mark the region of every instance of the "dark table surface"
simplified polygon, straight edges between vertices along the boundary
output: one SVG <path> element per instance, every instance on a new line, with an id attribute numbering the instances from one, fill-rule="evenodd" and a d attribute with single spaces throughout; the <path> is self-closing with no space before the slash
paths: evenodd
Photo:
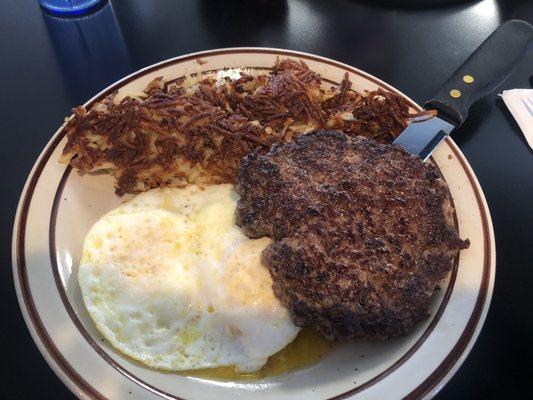
<path id="1" fill-rule="evenodd" d="M 36 157 L 72 107 L 83 102 L 112 82 L 140 68 L 171 57 L 200 50 L 236 46 L 260 46 L 293 49 L 329 57 L 358 67 L 388 82 L 421 103 L 435 92 L 448 75 L 504 20 L 521 19 L 533 23 L 533 0 L 460 1 L 446 6 L 399 6 L 407 2 L 398 0 L 389 2 L 336 0 L 320 1 L 294 0 L 233 1 L 115 0 L 90 17 L 74 20 L 62 20 L 43 15 L 35 1 L 3 0 L 0 9 L 0 72 L 2 91 L 0 129 L 1 225 L 1 312 L 0 347 L 2 356 L 1 373 L 3 398 L 16 399 L 50 398 L 69 399 L 74 397 L 49 368 L 32 341 L 21 316 L 13 287 L 10 250 L 12 226 L 16 205 L 24 182 Z M 469 160 L 483 188 L 491 211 L 496 234 L 497 272 L 492 305 L 483 329 L 471 353 L 454 377 L 437 395 L 437 399 L 512 399 L 531 398 L 533 319 L 532 305 L 533 269 L 533 155 L 516 124 L 497 95 L 493 93 L 472 107 L 469 121 L 452 136 Z M 533 54 L 530 54 L 501 89 L 530 88 L 533 83 Z"/>

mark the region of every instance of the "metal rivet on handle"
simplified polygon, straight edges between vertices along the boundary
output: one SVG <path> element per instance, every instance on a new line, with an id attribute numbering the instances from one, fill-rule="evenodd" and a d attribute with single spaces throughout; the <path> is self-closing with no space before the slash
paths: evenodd
<path id="1" fill-rule="evenodd" d="M 460 91 L 456 89 L 452 89 L 449 94 L 450 94 L 451 97 L 455 98 L 459 98 L 461 96 L 461 92 Z"/>
<path id="2" fill-rule="evenodd" d="M 467 75 L 463 76 L 463 81 L 468 84 L 470 84 L 474 82 L 474 77 L 470 75 Z"/>

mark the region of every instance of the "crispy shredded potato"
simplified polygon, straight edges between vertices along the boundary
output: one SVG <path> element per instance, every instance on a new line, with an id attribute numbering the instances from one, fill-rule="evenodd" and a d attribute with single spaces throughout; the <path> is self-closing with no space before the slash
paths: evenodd
<path id="1" fill-rule="evenodd" d="M 119 100 L 116 92 L 88 110 L 81 106 L 74 109 L 74 116 L 65 127 L 68 140 L 60 160 L 83 172 L 107 171 L 115 177 L 117 194 L 138 193 L 156 187 L 170 186 L 177 187 L 192 183 L 201 184 L 234 182 L 240 158 L 255 150 L 267 150 L 272 144 L 290 142 L 294 136 L 318 129 L 340 129 L 350 136 L 363 135 L 384 143 L 390 142 L 407 126 L 410 115 L 408 102 L 399 95 L 381 90 L 363 93 L 353 92 L 347 73 L 340 85 L 328 87 L 323 83 L 320 75 L 309 69 L 306 63 L 285 59 L 276 63 L 269 74 L 251 75 L 241 72 L 240 77 L 217 79 L 211 75 L 199 80 L 189 76 L 165 81 L 159 77 L 149 83 L 143 92 L 132 93 Z"/>

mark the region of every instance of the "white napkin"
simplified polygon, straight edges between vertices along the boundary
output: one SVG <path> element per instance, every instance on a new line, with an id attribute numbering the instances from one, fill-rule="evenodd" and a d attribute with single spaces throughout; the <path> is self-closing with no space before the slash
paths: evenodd
<path id="1" fill-rule="evenodd" d="M 516 121 L 525 137 L 531 149 L 533 150 L 533 89 L 514 89 L 512 90 L 505 90 L 501 95 L 504 102 Z"/>

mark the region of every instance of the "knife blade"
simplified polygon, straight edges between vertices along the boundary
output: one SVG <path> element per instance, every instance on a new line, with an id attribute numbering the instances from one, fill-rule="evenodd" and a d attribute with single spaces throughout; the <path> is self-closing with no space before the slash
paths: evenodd
<path id="1" fill-rule="evenodd" d="M 419 122 L 413 121 L 393 142 L 402 146 L 405 150 L 411 154 L 419 157 L 425 161 L 437 146 L 456 126 L 438 117 L 433 117 Z"/>
<path id="2" fill-rule="evenodd" d="M 439 143 L 456 128 L 462 125 L 467 117 L 470 106 L 475 102 L 495 89 L 508 78 L 520 62 L 529 49 L 533 48 L 533 27 L 525 21 L 511 20 L 501 25 L 487 38 L 451 76 L 444 84 L 434 97 L 426 102 L 424 108 L 433 111 L 427 113 L 435 115 L 431 118 L 411 122 L 396 139 L 394 143 L 402 146 L 410 153 L 426 160 Z"/>

